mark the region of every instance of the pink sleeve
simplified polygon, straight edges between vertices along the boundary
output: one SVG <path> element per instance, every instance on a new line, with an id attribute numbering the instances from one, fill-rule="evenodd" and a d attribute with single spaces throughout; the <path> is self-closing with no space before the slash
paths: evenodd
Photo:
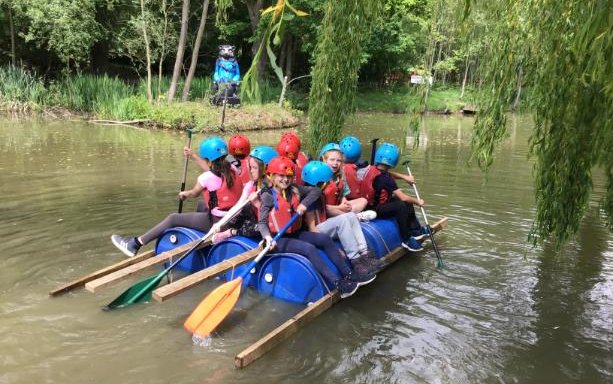
<path id="1" fill-rule="evenodd" d="M 206 171 L 199 176 L 198 179 L 199 184 L 205 189 L 211 191 L 215 191 L 221 187 L 222 183 L 222 179 L 211 172 L 210 171 Z"/>

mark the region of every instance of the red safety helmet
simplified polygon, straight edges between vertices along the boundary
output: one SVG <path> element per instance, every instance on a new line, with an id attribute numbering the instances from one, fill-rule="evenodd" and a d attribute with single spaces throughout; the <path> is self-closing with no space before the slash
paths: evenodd
<path id="1" fill-rule="evenodd" d="M 294 161 L 298 156 L 300 149 L 299 145 L 295 141 L 288 139 L 284 140 L 283 137 L 276 147 L 276 149 L 280 156 L 286 157 Z"/>
<path id="2" fill-rule="evenodd" d="M 296 133 L 295 133 L 291 131 L 290 132 L 286 132 L 282 134 L 280 142 L 281 141 L 292 141 L 296 143 L 297 144 L 299 149 L 301 148 L 301 142 L 299 138 Z"/>
<path id="3" fill-rule="evenodd" d="M 279 156 L 272 159 L 265 170 L 269 174 L 278 174 L 290 176 L 294 176 L 296 171 L 295 165 L 291 159 L 281 156 Z"/>
<path id="4" fill-rule="evenodd" d="M 229 153 L 233 156 L 244 156 L 250 154 L 251 147 L 249 139 L 245 136 L 241 134 L 234 134 L 228 141 L 228 145 Z"/>

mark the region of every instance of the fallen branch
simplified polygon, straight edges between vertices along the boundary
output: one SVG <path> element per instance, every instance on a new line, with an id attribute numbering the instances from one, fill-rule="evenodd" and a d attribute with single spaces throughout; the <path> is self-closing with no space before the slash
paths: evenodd
<path id="1" fill-rule="evenodd" d="M 132 120 L 126 121 L 106 120 L 101 120 L 91 119 L 93 120 L 89 120 L 89 122 L 101 124 L 123 125 L 139 124 L 148 122 L 151 120 L 146 119 Z"/>

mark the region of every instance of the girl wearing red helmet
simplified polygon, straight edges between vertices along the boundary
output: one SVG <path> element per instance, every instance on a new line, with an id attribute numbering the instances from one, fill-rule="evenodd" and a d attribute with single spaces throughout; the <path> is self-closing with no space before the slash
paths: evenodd
<path id="1" fill-rule="evenodd" d="M 243 185 L 251 180 L 250 175 L 248 161 L 248 156 L 251 150 L 250 140 L 245 136 L 241 134 L 235 134 L 228 139 L 228 144 L 229 154 L 236 160 L 235 164 L 238 170 L 239 177 Z"/>
<path id="2" fill-rule="evenodd" d="M 269 189 L 262 191 L 260 198 L 261 204 L 259 214 L 258 228 L 266 243 L 280 252 L 286 252 L 297 253 L 306 257 L 320 274 L 329 286 L 337 286 L 343 298 L 352 295 L 357 289 L 359 281 L 364 280 L 364 277 L 353 274 L 345 257 L 329 236 L 323 234 L 301 230 L 302 222 L 298 220 L 277 243 L 273 242 L 272 235 L 277 233 L 290 219 L 296 213 L 303 215 L 309 206 L 316 202 L 322 194 L 317 187 L 310 187 L 297 185 L 292 182 L 296 171 L 295 165 L 290 159 L 283 157 L 277 157 L 270 162 L 267 169 L 272 185 Z M 317 248 L 324 251 L 340 272 L 341 278 L 332 270 L 320 256 Z"/>
<path id="3" fill-rule="evenodd" d="M 300 151 L 300 146 L 299 141 L 292 139 L 292 136 L 283 136 L 279 142 L 276 147 L 279 156 L 285 157 L 291 160 L 295 167 L 296 173 L 294 177 L 294 182 L 299 185 L 303 185 L 301 175 L 302 167 L 297 163 L 297 159 L 299 155 Z"/>

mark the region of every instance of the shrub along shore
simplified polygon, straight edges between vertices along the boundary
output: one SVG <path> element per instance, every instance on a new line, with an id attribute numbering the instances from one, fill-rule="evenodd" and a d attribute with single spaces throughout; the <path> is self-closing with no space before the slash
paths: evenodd
<path id="1" fill-rule="evenodd" d="M 194 123 L 197 128 L 203 131 L 214 131 L 219 129 L 221 121 L 221 108 L 209 104 L 210 90 L 210 80 L 201 78 L 193 80 L 189 101 L 167 103 L 163 93 L 168 87 L 168 78 L 163 78 L 159 95 L 155 84 L 154 102 L 149 103 L 144 95 L 146 94 L 143 82 L 130 84 L 120 79 L 106 76 L 82 75 L 73 75 L 60 80 L 45 82 L 42 78 L 23 69 L 12 67 L 0 67 L 0 111 L 5 114 L 33 114 L 40 113 L 47 117 L 55 118 L 78 117 L 88 120 L 135 124 L 156 128 L 168 128 L 181 129 Z M 262 105 L 242 105 L 239 109 L 227 108 L 224 125 L 227 130 L 246 130 L 284 128 L 300 125 L 302 113 L 291 108 L 280 108 L 276 102 Z"/>
<path id="2" fill-rule="evenodd" d="M 120 79 L 101 75 L 75 75 L 53 81 L 46 81 L 41 77 L 21 68 L 4 66 L 0 68 L 0 112 L 6 114 L 33 114 L 40 113 L 47 117 L 54 118 L 76 117 L 94 121 L 134 124 L 155 128 L 183 129 L 193 123 L 201 131 L 217 131 L 220 127 L 221 112 L 219 107 L 210 105 L 211 87 L 209 78 L 195 78 L 191 86 L 190 101 L 166 103 L 163 92 L 168 88 L 169 78 L 163 78 L 158 91 L 157 80 L 154 84 L 154 102 L 148 103 L 146 96 L 144 81 L 130 84 Z M 295 127 L 303 123 L 305 114 L 298 109 L 307 109 L 308 94 L 297 90 L 290 90 L 283 108 L 278 106 L 279 89 L 266 84 L 263 88 L 265 104 L 261 105 L 243 104 L 239 109 L 227 108 L 224 127 L 230 130 L 251 130 Z M 354 105 L 356 112 L 406 113 L 409 106 L 417 100 L 404 85 L 385 89 L 362 89 L 357 92 Z M 468 90 L 465 97 L 460 99 L 460 88 L 437 87 L 431 90 L 427 103 L 427 111 L 435 113 L 455 113 L 471 101 L 472 93 Z"/>

